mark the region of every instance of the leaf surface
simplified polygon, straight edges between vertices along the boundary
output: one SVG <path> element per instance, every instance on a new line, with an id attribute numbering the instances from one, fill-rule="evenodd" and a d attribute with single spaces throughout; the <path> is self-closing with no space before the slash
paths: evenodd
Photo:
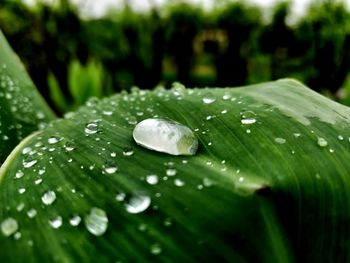
<path id="1" fill-rule="evenodd" d="M 42 261 L 75 262 L 307 262 L 349 262 L 349 257 L 350 143 L 349 118 L 350 110 L 312 91 L 295 81 L 288 79 L 240 88 L 212 89 L 182 89 L 146 91 L 135 90 L 130 94 L 120 94 L 101 101 L 91 100 L 80 110 L 52 123 L 38 134 L 32 136 L 18 146 L 4 164 L 0 172 L 0 223 L 12 218 L 18 223 L 18 229 L 8 236 L 0 235 L 0 257 L 8 262 L 35 262 Z M 194 131 L 199 141 L 198 153 L 193 156 L 174 156 L 142 148 L 133 141 L 132 133 L 136 123 L 151 117 L 170 119 L 186 125 Z M 93 124 L 94 130 L 87 129 L 87 124 Z"/>
<path id="2" fill-rule="evenodd" d="M 4 161 L 7 156 L 20 141 L 32 132 L 45 127 L 47 123 L 55 118 L 53 113 L 36 89 L 33 83 L 28 75 L 19 59 L 8 44 L 2 32 L 0 30 L 0 118 L 0 164 Z"/>

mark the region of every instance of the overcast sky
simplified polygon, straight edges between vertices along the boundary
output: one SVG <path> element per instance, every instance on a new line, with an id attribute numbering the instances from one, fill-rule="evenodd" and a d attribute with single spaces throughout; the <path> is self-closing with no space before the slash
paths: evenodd
<path id="1" fill-rule="evenodd" d="M 74 3 L 80 6 L 82 14 L 85 16 L 99 17 L 104 15 L 106 12 L 112 8 L 122 8 L 124 0 L 70 0 Z M 166 2 L 171 0 L 130 0 L 134 9 L 140 11 L 148 10 L 150 7 L 150 2 L 160 6 Z M 292 13 L 298 17 L 303 15 L 307 6 L 313 1 L 320 1 L 318 0 L 294 0 L 292 7 Z M 282 0 L 245 0 L 248 2 L 264 7 L 268 10 L 275 3 Z M 191 2 L 200 5 L 209 10 L 215 4 L 215 0 L 187 0 L 187 2 Z M 37 1 L 54 2 L 58 0 L 22 0 L 30 4 Z M 350 0 L 345 0 L 349 9 L 350 9 Z M 332 0 L 335 1 L 340 1 L 338 0 Z"/>

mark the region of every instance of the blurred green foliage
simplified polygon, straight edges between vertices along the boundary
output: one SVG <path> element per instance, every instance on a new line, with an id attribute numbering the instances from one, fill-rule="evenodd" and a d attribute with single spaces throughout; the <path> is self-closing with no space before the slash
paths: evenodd
<path id="1" fill-rule="evenodd" d="M 57 112 L 63 112 L 76 108 L 92 96 L 99 97 L 135 86 L 146 89 L 161 85 L 168 87 L 174 81 L 179 81 L 188 86 L 235 86 L 285 77 L 294 77 L 304 82 L 316 91 L 325 91 L 333 96 L 343 94 L 342 102 L 349 101 L 350 92 L 338 92 L 347 78 L 350 65 L 350 14 L 343 1 L 316 1 L 310 5 L 307 15 L 290 25 L 290 1 L 277 2 L 269 22 L 263 19 L 263 10 L 244 1 L 234 1 L 222 0 L 212 11 L 205 11 L 197 6 L 179 2 L 170 2 L 161 9 L 153 9 L 146 13 L 136 13 L 127 5 L 121 10 L 110 11 L 107 15 L 98 19 L 80 17 L 77 9 L 67 0 L 60 0 L 54 7 L 39 1 L 34 7 L 29 7 L 17 0 L 5 0 L 0 3 L 0 26 L 14 48 L 26 65 L 31 76 L 41 92 L 48 99 Z"/>

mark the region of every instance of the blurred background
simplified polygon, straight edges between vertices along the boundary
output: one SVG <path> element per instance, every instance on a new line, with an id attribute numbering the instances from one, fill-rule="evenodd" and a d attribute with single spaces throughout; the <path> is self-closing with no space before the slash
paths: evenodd
<path id="1" fill-rule="evenodd" d="M 350 0 L 296 0 L 292 1 L 264 0 L 235 1 L 225 0 L 95 0 L 0 0 L 0 27 L 14 49 L 21 58 L 39 90 L 58 114 L 74 109 L 84 103 L 90 97 L 101 97 L 137 86 L 141 89 L 150 89 L 160 86 L 168 88 L 175 82 L 179 82 L 188 87 L 198 87 L 215 86 L 221 87 L 245 85 L 287 77 L 293 77 L 303 82 L 311 88 L 345 104 L 350 106 Z"/>

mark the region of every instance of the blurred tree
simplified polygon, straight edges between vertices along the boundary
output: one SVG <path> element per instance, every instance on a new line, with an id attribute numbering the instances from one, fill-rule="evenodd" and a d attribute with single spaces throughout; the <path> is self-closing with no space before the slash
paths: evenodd
<path id="1" fill-rule="evenodd" d="M 223 8 L 218 13 L 218 26 L 226 31 L 228 41 L 226 50 L 218 54 L 216 61 L 217 77 L 217 86 L 239 86 L 247 83 L 248 73 L 248 59 L 251 46 L 252 47 L 251 43 L 254 42 L 253 38 L 255 31 L 261 26 L 261 14 L 259 9 L 249 5 L 242 1 L 231 2 L 223 6 Z"/>
<path id="2" fill-rule="evenodd" d="M 177 80 L 185 85 L 191 86 L 193 84 L 191 80 L 190 75 L 193 66 L 194 58 L 194 52 L 193 43 L 196 35 L 199 31 L 203 22 L 203 14 L 201 9 L 192 5 L 181 2 L 168 7 L 168 14 L 166 22 L 166 30 L 167 51 L 171 56 L 177 67 Z"/>
<path id="3" fill-rule="evenodd" d="M 300 21 L 296 30 L 299 40 L 306 46 L 304 55 L 303 66 L 306 71 L 306 82 L 314 89 L 318 91 L 323 90 L 330 90 L 333 94 L 339 89 L 344 82 L 349 71 L 350 65 L 350 15 L 347 10 L 344 2 L 325 0 L 327 1 L 321 1 L 315 4 L 311 5 L 307 16 Z"/>
<path id="4" fill-rule="evenodd" d="M 271 55 L 271 75 L 272 79 L 276 79 L 284 77 L 288 77 L 288 65 L 292 52 L 293 47 L 296 47 L 296 39 L 294 36 L 293 29 L 286 24 L 286 20 L 290 10 L 291 1 L 284 1 L 282 2 L 278 2 L 274 8 L 273 13 L 272 20 L 269 26 L 265 27 L 262 33 L 261 40 L 261 50 Z"/>

